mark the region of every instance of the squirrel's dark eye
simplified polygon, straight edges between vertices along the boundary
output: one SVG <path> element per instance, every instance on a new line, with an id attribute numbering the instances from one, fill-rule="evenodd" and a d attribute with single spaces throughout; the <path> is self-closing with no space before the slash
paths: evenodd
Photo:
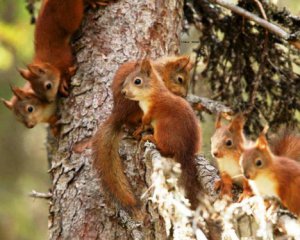
<path id="1" fill-rule="evenodd" d="M 262 160 L 258 159 L 255 161 L 255 165 L 258 167 L 261 167 L 262 165 Z"/>
<path id="2" fill-rule="evenodd" d="M 28 106 L 27 109 L 28 112 L 31 113 L 35 110 L 34 109 L 32 106 Z"/>
<path id="3" fill-rule="evenodd" d="M 50 83 L 48 83 L 45 85 L 47 90 L 50 90 L 52 88 L 52 84 Z"/>
<path id="4" fill-rule="evenodd" d="M 134 80 L 134 84 L 136 85 L 140 85 L 142 82 L 142 80 L 138 78 Z"/>
<path id="5" fill-rule="evenodd" d="M 227 139 L 225 143 L 227 147 L 231 147 L 232 145 L 232 140 L 228 139 L 228 141 Z"/>
<path id="6" fill-rule="evenodd" d="M 180 84 L 184 83 L 183 82 L 183 78 L 180 76 L 179 75 L 177 79 Z"/>

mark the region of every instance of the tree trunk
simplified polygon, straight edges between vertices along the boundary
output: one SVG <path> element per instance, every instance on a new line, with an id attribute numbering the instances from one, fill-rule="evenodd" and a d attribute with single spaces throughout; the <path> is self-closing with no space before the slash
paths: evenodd
<path id="1" fill-rule="evenodd" d="M 91 10 L 87 12 L 82 28 L 74 44 L 78 68 L 76 75 L 72 78 L 70 96 L 60 102 L 59 107 L 61 115 L 61 132 L 57 141 L 52 139 L 48 141 L 49 160 L 51 167 L 50 171 L 53 183 L 49 219 L 50 239 L 166 239 L 165 227 L 163 221 L 151 206 L 142 206 L 146 215 L 143 222 L 139 223 L 130 218 L 128 214 L 109 199 L 108 195 L 104 190 L 92 166 L 91 151 L 85 144 L 85 140 L 92 137 L 101 123 L 106 119 L 112 107 L 112 97 L 110 86 L 113 76 L 119 65 L 128 60 L 141 58 L 148 56 L 155 58 L 165 55 L 178 53 L 183 11 L 183 0 L 152 0 L 141 1 L 137 0 L 129 1 L 121 0 L 101 10 Z M 149 167 L 143 158 L 137 157 L 135 141 L 126 138 L 120 152 L 124 160 L 125 171 L 136 193 L 139 197 L 149 186 Z"/>

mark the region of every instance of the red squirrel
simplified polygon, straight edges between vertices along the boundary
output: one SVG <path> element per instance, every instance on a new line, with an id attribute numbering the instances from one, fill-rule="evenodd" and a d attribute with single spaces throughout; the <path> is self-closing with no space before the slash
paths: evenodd
<path id="1" fill-rule="evenodd" d="M 221 177 L 220 181 L 216 182 L 216 189 L 220 189 L 222 195 L 227 195 L 232 198 L 231 189 L 232 191 L 233 182 L 240 184 L 242 183 L 244 191 L 242 197 L 241 195 L 240 200 L 248 194 L 251 194 L 251 189 L 246 179 L 242 179 L 242 173 L 239 164 L 239 160 L 242 153 L 242 144 L 245 144 L 247 140 L 246 139 L 243 132 L 244 122 L 244 118 L 242 114 L 238 114 L 233 118 L 231 122 L 227 125 L 222 126 L 221 121 L 221 115 L 218 116 L 216 121 L 215 128 L 215 132 L 211 138 L 211 152 L 212 156 L 216 159 L 220 173 Z"/>
<path id="2" fill-rule="evenodd" d="M 42 102 L 35 94 L 32 90 L 29 83 L 26 83 L 23 88 L 11 87 L 11 89 L 14 95 L 9 101 L 2 99 L 4 105 L 14 113 L 18 121 L 22 122 L 27 128 L 33 128 L 36 124 L 41 123 L 49 123 L 50 126 L 54 135 L 56 135 L 57 131 L 56 122 L 57 122 L 56 111 L 56 102 L 48 103 Z"/>
<path id="3" fill-rule="evenodd" d="M 114 77 L 112 85 L 113 98 L 114 104 L 111 115 L 108 118 L 99 128 L 93 139 L 93 155 L 94 160 L 93 164 L 98 173 L 100 173 L 103 184 L 109 191 L 112 195 L 123 207 L 130 208 L 137 206 L 138 202 L 124 173 L 122 163 L 118 153 L 120 140 L 122 131 L 122 126 L 126 125 L 133 128 L 137 127 L 141 120 L 143 113 L 137 102 L 126 99 L 121 92 L 123 84 L 128 76 L 135 71 L 139 61 L 129 61 L 120 66 Z M 154 62 L 154 66 L 162 77 L 163 81 L 173 93 L 182 96 L 186 96 L 190 80 L 189 73 L 193 66 L 193 64 L 187 56 L 175 56 L 173 57 L 165 57 L 158 59 Z"/>
<path id="4" fill-rule="evenodd" d="M 233 182 L 240 184 L 243 183 L 243 193 L 238 200 L 240 200 L 252 194 L 252 191 L 247 180 L 240 177 L 242 174 L 239 164 L 240 157 L 243 152 L 243 145 L 251 144 L 251 141 L 247 140 L 243 132 L 243 129 L 245 121 L 242 113 L 236 115 L 228 125 L 221 125 L 221 120 L 220 115 L 217 119 L 215 128 L 216 128 L 215 132 L 211 139 L 211 152 L 213 156 L 217 161 L 221 176 L 221 181 L 216 182 L 216 188 L 220 188 L 223 195 L 227 195 L 232 196 L 231 191 Z M 287 131 L 283 134 L 280 134 L 273 138 L 273 142 L 271 145 L 272 151 L 278 155 L 285 156 L 300 161 L 300 137 L 293 133 Z"/>
<path id="5" fill-rule="evenodd" d="M 74 65 L 72 51 L 70 44 L 71 37 L 79 28 L 83 18 L 84 8 L 84 0 L 44 0 L 37 19 L 34 36 L 34 57 L 31 63 L 27 67 L 27 69 L 20 69 L 19 71 L 22 76 L 31 83 L 33 89 L 36 94 L 41 100 L 50 102 L 55 101 L 58 90 L 63 96 L 68 96 L 68 87 L 70 79 L 76 72 L 76 68 Z M 87 0 L 88 4 L 100 4 L 107 1 Z"/>
<path id="6" fill-rule="evenodd" d="M 264 133 L 261 133 L 254 146 L 244 149 L 240 162 L 244 176 L 248 179 L 255 193 L 264 197 L 274 197 L 279 199 L 285 207 L 287 207 L 290 211 L 299 216 L 300 214 L 300 163 L 288 157 L 274 155 L 269 146 Z"/>
<path id="7" fill-rule="evenodd" d="M 161 78 L 153 67 L 150 60 L 146 59 L 136 66 L 134 71 L 128 75 L 123 85 L 122 92 L 126 98 L 138 102 L 143 112 L 142 123 L 142 129 L 150 125 L 153 128 L 154 134 L 144 136 L 143 141 L 148 140 L 156 144 L 157 148 L 163 156 L 169 157 L 173 157 L 177 162 L 181 164 L 182 173 L 180 182 L 183 184 L 187 196 L 191 203 L 193 209 L 197 208 L 197 194 L 201 188 L 197 180 L 197 174 L 195 156 L 200 150 L 201 142 L 201 131 L 199 122 L 193 110 L 187 101 L 180 97 L 175 95 L 168 90 Z"/>

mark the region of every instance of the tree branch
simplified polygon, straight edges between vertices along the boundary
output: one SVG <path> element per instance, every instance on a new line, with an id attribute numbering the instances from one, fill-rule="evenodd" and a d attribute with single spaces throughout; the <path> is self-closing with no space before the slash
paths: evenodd
<path id="1" fill-rule="evenodd" d="M 196 104 L 201 104 L 202 107 L 204 107 L 204 111 L 205 110 L 211 114 L 212 113 L 216 114 L 219 113 L 225 113 L 230 115 L 234 114 L 233 113 L 232 109 L 224 105 L 223 103 L 216 101 L 203 97 L 201 97 L 194 95 L 189 94 L 186 98 L 186 99 L 189 103 L 193 105 Z"/>
<path id="2" fill-rule="evenodd" d="M 36 192 L 35 190 L 31 190 L 33 191 L 28 195 L 31 197 L 36 198 L 47 199 L 51 199 L 52 197 L 52 193 L 48 192 L 50 193 L 44 193 Z"/>
<path id="3" fill-rule="evenodd" d="M 292 218 L 287 214 L 284 214 L 279 217 L 278 218 L 278 224 L 283 230 L 288 235 L 294 238 L 295 239 L 300 239 L 300 225 L 298 221 L 296 219 Z"/>
<path id="4" fill-rule="evenodd" d="M 211 234 L 211 225 L 217 225 L 219 221 L 223 223 L 223 231 L 218 226 L 218 234 L 221 230 L 223 238 L 236 239 L 243 237 L 253 237 L 257 234 L 267 239 L 273 236 L 273 231 L 278 228 L 286 234 L 297 239 L 300 235 L 300 226 L 296 219 L 294 219 L 288 211 L 283 210 L 278 207 L 271 207 L 265 210 L 264 200 L 258 196 L 253 197 L 246 199 L 241 202 L 232 202 L 232 200 L 225 198 L 218 199 L 219 195 L 214 188 L 214 182 L 219 179 L 218 171 L 205 157 L 200 155 L 196 157 L 198 174 L 198 180 L 209 199 L 209 201 L 202 198 L 201 203 L 198 209 L 194 211 L 189 208 L 190 205 L 177 184 L 178 178 L 181 172 L 178 164 L 164 157 L 163 158 L 153 143 L 145 142 L 145 158 L 152 163 L 151 185 L 148 189 L 142 196 L 143 199 L 152 191 L 151 197 L 148 198 L 158 209 L 160 215 L 164 218 L 166 230 L 168 235 L 173 231 L 174 239 L 194 239 L 195 235 L 202 239 Z M 209 214 L 209 218 L 214 216 L 210 221 L 202 216 L 199 212 L 203 211 Z M 276 204 L 271 206 L 277 206 Z"/>
<path id="5" fill-rule="evenodd" d="M 198 176 L 198 180 L 200 183 L 203 189 L 208 196 L 210 201 L 214 201 L 219 197 L 219 193 L 217 192 L 216 191 L 214 185 L 215 181 L 220 180 L 220 176 L 218 174 L 218 169 L 213 166 L 204 156 L 200 155 L 196 157 Z"/>
<path id="6" fill-rule="evenodd" d="M 287 32 L 278 26 L 263 19 L 253 14 L 242 8 L 235 5 L 222 0 L 210 0 L 211 2 L 219 5 L 225 8 L 230 10 L 235 13 L 240 15 L 248 19 L 253 21 L 259 25 L 263 27 L 274 34 L 286 40 L 298 49 L 300 49 L 300 41 L 299 39 L 295 39 L 294 35 Z"/>
<path id="7" fill-rule="evenodd" d="M 170 159 L 162 157 L 153 143 L 146 142 L 145 145 L 146 149 L 145 154 L 146 159 L 151 159 L 153 170 L 151 176 L 152 185 L 142 197 L 144 197 L 152 188 L 153 192 L 150 199 L 157 207 L 160 214 L 164 219 L 166 227 L 167 236 L 173 236 L 174 239 L 195 239 L 195 235 L 203 237 L 200 239 L 207 239 L 202 231 L 207 230 L 204 219 L 200 215 L 196 215 L 195 211 L 191 210 L 189 201 L 185 197 L 182 189 L 178 188 L 178 180 L 181 173 L 180 164 L 176 163 Z M 194 225 L 199 226 L 196 230 L 193 227 Z"/>

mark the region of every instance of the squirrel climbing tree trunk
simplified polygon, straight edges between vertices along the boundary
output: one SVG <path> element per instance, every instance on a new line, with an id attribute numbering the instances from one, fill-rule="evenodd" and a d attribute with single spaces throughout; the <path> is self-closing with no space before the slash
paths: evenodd
<path id="1" fill-rule="evenodd" d="M 50 239 L 166 239 L 165 227 L 162 219 L 151 206 L 143 206 L 146 215 L 143 224 L 131 219 L 127 213 L 110 200 L 92 166 L 91 149 L 88 143 L 101 123 L 106 119 L 112 107 L 112 95 L 110 87 L 115 71 L 124 62 L 131 59 L 138 59 L 147 56 L 154 58 L 164 55 L 179 53 L 179 40 L 183 16 L 183 0 L 126 1 L 120 0 L 102 9 L 87 11 L 82 27 L 73 44 L 78 69 L 76 75 L 72 78 L 70 96 L 60 101 L 59 106 L 61 130 L 58 140 L 48 139 L 48 147 L 50 167 L 50 173 L 52 180 L 52 197 L 49 212 L 49 223 Z M 150 185 L 146 182 L 149 177 L 149 168 L 143 159 L 137 157 L 142 155 L 135 152 L 137 143 L 129 138 L 124 141 L 120 152 L 124 162 L 125 171 L 137 195 L 141 196 Z"/>

